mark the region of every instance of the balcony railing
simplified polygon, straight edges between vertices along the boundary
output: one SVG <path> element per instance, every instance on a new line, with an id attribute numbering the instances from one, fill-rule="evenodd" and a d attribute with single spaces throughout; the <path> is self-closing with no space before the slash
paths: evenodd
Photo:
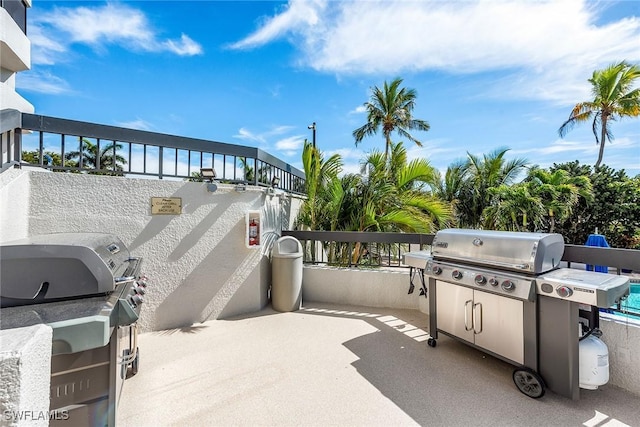
<path id="1" fill-rule="evenodd" d="M 403 255 L 407 252 L 425 249 L 429 249 L 434 237 L 432 234 L 365 232 L 295 231 L 283 231 L 282 234 L 294 237 L 301 241 L 304 249 L 303 262 L 307 264 L 320 264 L 341 267 L 371 268 L 380 267 L 409 268 L 403 262 Z M 570 267 L 574 264 L 597 265 L 608 266 L 616 274 L 623 274 L 640 271 L 640 250 L 605 248 L 574 245 L 566 245 L 562 259 Z M 620 305 L 613 310 L 640 317 L 640 303 L 633 306 Z M 632 282 L 640 283 L 637 278 L 633 278 Z"/>
<path id="2" fill-rule="evenodd" d="M 270 186 L 276 177 L 279 182 L 278 187 L 286 191 L 297 193 L 304 193 L 305 178 L 304 173 L 296 168 L 257 148 L 118 127 L 23 113 L 16 119 L 16 114 L 2 113 L 18 122 L 10 129 L 3 129 L 3 168 L 9 163 L 19 166 L 28 164 L 22 156 L 23 151 L 37 151 L 35 165 L 54 171 L 131 176 L 142 176 L 167 179 L 199 180 L 201 168 L 215 168 L 216 180 L 225 183 L 243 183 L 260 186 Z M 32 131 L 27 134 L 19 130 Z"/>

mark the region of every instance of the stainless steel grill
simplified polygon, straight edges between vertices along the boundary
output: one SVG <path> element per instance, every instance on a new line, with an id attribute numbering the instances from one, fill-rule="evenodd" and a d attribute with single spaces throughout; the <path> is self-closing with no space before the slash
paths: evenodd
<path id="1" fill-rule="evenodd" d="M 435 348 L 439 332 L 452 337 L 518 366 L 514 374 L 514 381 L 521 391 L 531 397 L 542 397 L 546 386 L 557 393 L 576 399 L 578 395 L 578 327 L 580 312 L 579 304 L 593 306 L 592 323 L 597 323 L 597 307 L 609 307 L 629 292 L 629 278 L 559 267 L 564 250 L 564 240 L 561 235 L 549 233 L 529 233 L 456 229 L 446 229 L 436 232 L 431 251 L 410 252 L 405 255 L 405 263 L 411 267 L 412 282 L 416 270 L 428 277 L 431 339 L 427 343 Z"/>
<path id="2" fill-rule="evenodd" d="M 0 247 L 0 300 L 2 307 L 2 328 L 6 329 L 47 323 L 53 329 L 50 407 L 51 411 L 67 411 L 67 420 L 51 420 L 51 425 L 61 421 L 65 426 L 80 425 L 114 425 L 116 408 L 124 379 L 137 372 L 139 359 L 136 327 L 146 287 L 146 277 L 139 275 L 143 259 L 130 256 L 127 247 L 114 235 L 94 233 L 61 233 L 35 236 L 25 239 L 3 243 Z"/>

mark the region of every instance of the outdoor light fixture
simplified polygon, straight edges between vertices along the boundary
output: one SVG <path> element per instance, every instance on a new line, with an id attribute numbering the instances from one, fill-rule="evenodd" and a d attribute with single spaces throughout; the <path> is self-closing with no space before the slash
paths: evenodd
<path id="1" fill-rule="evenodd" d="M 214 169 L 212 168 L 201 168 L 200 170 L 201 176 L 205 181 L 212 182 L 216 177 L 216 173 Z"/>
<path id="2" fill-rule="evenodd" d="M 313 148 L 317 147 L 316 146 L 316 122 L 313 122 L 312 124 L 308 126 L 308 129 L 312 130 L 312 140 Z"/>
<path id="3" fill-rule="evenodd" d="M 217 191 L 217 184 L 213 182 L 216 177 L 216 173 L 214 169 L 212 168 L 202 168 L 200 169 L 201 177 L 202 177 L 204 181 L 208 182 L 207 187 L 207 191 L 209 192 L 213 192 Z"/>
<path id="4" fill-rule="evenodd" d="M 276 176 L 273 176 L 271 180 L 271 187 L 274 188 L 278 186 L 280 182 L 280 178 Z"/>

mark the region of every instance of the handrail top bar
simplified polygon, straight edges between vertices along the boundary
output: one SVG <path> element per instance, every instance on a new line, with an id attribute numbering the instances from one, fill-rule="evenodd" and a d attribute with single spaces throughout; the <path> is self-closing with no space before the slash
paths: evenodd
<path id="1" fill-rule="evenodd" d="M 318 231 L 302 230 L 290 231 L 282 230 L 282 236 L 290 235 L 302 240 L 334 241 L 339 242 L 357 242 L 396 243 L 400 242 L 405 243 L 430 245 L 433 240 L 434 234 L 413 233 L 391 232 L 368 232 L 346 231 Z"/>
<path id="2" fill-rule="evenodd" d="M 24 114 L 19 111 L 14 109 L 4 109 L 0 111 L 0 134 L 9 131 L 19 128 L 22 128 L 22 114 Z"/>
<path id="3" fill-rule="evenodd" d="M 281 235 L 293 236 L 300 240 L 309 241 L 355 243 L 371 243 L 392 244 L 396 243 L 409 244 L 417 244 L 432 245 L 434 234 L 390 232 L 372 232 L 338 231 L 283 230 Z M 561 261 L 598 265 L 605 265 L 613 268 L 640 271 L 640 250 L 632 249 L 594 247 L 579 245 L 565 244 L 565 249 Z"/>

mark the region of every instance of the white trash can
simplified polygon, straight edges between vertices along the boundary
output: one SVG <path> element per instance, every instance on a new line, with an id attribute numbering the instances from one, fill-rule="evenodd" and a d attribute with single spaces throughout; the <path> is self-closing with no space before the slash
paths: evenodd
<path id="1" fill-rule="evenodd" d="M 291 236 L 285 236 L 278 239 L 275 243 L 272 249 L 272 287 L 271 291 L 272 307 L 276 310 L 282 312 L 296 311 L 301 308 L 302 295 L 303 253 L 301 243 L 295 238 Z"/>

